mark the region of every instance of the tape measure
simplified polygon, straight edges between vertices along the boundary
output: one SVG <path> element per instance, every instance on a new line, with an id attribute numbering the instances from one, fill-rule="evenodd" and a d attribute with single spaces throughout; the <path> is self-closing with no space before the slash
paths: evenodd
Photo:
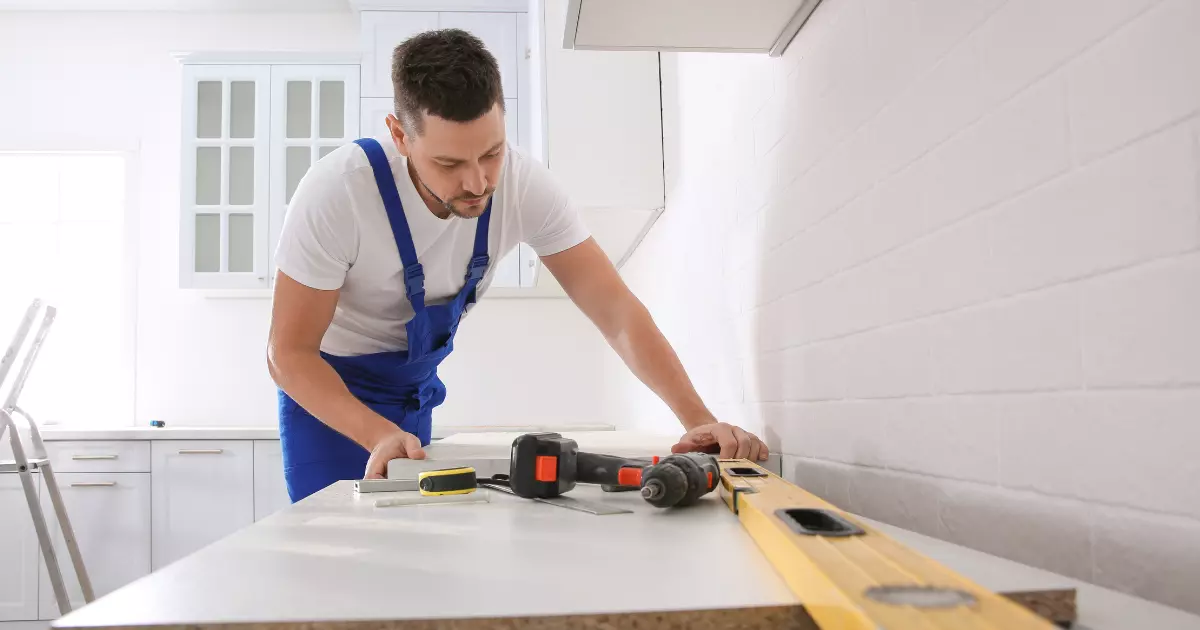
<path id="1" fill-rule="evenodd" d="M 464 494 L 475 492 L 478 486 L 478 481 L 475 469 L 471 467 L 457 467 L 443 469 L 424 471 L 418 474 L 417 489 L 422 495 L 429 496 Z"/>

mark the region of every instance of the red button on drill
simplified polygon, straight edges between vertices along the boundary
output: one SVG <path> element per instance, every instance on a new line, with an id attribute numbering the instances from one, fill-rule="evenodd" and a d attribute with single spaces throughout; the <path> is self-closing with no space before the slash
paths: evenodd
<path id="1" fill-rule="evenodd" d="M 618 483 L 623 486 L 640 486 L 642 479 L 642 468 L 624 467 L 618 470 Z"/>
<path id="2" fill-rule="evenodd" d="M 537 456 L 535 467 L 535 480 L 543 482 L 553 482 L 557 480 L 557 456 Z"/>

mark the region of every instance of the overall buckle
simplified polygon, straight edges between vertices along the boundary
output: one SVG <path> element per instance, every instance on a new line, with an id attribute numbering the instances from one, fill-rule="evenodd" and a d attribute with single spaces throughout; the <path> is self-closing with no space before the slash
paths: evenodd
<path id="1" fill-rule="evenodd" d="M 473 280 L 477 281 L 484 276 L 488 266 L 489 260 L 489 256 L 485 254 L 472 257 L 469 265 L 467 277 L 468 281 Z"/>
<path id="2" fill-rule="evenodd" d="M 424 294 L 423 285 L 424 277 L 423 268 L 420 263 L 415 263 L 414 265 L 405 267 L 404 270 L 406 294 L 410 298 L 415 295 Z"/>

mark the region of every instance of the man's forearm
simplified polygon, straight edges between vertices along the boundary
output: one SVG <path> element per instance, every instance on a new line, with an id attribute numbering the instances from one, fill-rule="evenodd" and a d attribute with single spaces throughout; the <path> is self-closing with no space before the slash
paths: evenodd
<path id="1" fill-rule="evenodd" d="M 714 417 L 701 400 L 677 355 L 642 303 L 631 294 L 614 306 L 616 310 L 609 327 L 604 333 L 608 342 L 636 376 L 668 405 L 687 430 L 716 421 Z"/>
<path id="2" fill-rule="evenodd" d="M 269 370 L 276 384 L 303 408 L 319 420 L 368 450 L 372 450 L 378 441 L 396 429 L 395 425 L 370 409 L 352 394 L 336 371 L 317 353 L 297 350 L 272 350 L 268 356 Z"/>

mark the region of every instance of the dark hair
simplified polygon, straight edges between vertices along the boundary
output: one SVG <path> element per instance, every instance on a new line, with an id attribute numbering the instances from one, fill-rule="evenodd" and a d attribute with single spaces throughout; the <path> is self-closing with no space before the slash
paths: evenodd
<path id="1" fill-rule="evenodd" d="M 418 135 L 423 132 L 423 115 L 429 113 L 448 120 L 467 122 L 486 114 L 497 102 L 503 109 L 504 99 L 498 63 L 480 39 L 461 29 L 444 29 L 421 33 L 406 40 L 394 49 L 392 64 L 392 77 L 396 115 L 407 133 Z"/>

